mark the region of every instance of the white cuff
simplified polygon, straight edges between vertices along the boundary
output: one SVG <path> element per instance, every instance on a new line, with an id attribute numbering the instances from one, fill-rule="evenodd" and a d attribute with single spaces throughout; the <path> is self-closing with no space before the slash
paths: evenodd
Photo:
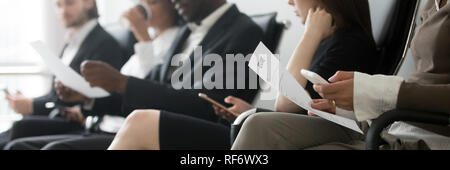
<path id="1" fill-rule="evenodd" d="M 354 79 L 354 109 L 357 120 L 361 122 L 374 119 L 385 112 L 396 108 L 397 100 L 399 91 L 401 84 L 404 80 L 400 77 L 392 76 L 377 75 L 371 76 L 367 74 L 355 72 Z"/>
<path id="2" fill-rule="evenodd" d="M 95 99 L 93 99 L 89 102 L 85 102 L 83 105 L 83 109 L 88 111 L 92 111 L 92 110 L 94 107 L 95 103 Z"/>

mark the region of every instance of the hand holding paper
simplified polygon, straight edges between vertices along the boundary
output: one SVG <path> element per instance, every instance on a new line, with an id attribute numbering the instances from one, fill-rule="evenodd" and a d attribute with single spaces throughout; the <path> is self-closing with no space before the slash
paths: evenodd
<path id="1" fill-rule="evenodd" d="M 31 45 L 40 55 L 48 68 L 56 77 L 60 81 L 66 86 L 82 94 L 87 97 L 92 98 L 99 98 L 106 97 L 110 95 L 107 91 L 97 87 L 90 87 L 89 83 L 80 75 L 68 66 L 64 65 L 60 59 L 49 50 L 43 42 L 39 41 L 35 42 L 32 42 Z"/>
<path id="2" fill-rule="evenodd" d="M 254 71 L 265 81 L 287 98 L 299 106 L 325 119 L 336 123 L 343 126 L 351 129 L 360 133 L 363 133 L 355 120 L 350 119 L 314 109 L 311 106 L 312 100 L 308 93 L 304 89 L 289 72 L 285 69 L 280 69 L 280 62 L 270 51 L 263 43 L 260 43 L 253 54 L 249 64 L 249 67 Z"/>

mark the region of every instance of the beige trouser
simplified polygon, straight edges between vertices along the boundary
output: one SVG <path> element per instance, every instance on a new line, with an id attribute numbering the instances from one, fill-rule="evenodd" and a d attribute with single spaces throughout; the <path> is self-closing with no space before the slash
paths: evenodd
<path id="1" fill-rule="evenodd" d="M 311 149 L 323 150 L 356 149 L 364 150 L 364 137 L 363 135 L 329 121 L 319 118 L 302 115 L 286 113 L 260 113 L 250 116 L 245 122 L 232 148 L 234 150 L 288 150 Z"/>

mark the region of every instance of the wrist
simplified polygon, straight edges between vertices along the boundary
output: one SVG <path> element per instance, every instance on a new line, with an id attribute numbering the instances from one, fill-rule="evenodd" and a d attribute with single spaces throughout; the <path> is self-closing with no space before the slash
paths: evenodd
<path id="1" fill-rule="evenodd" d="M 152 40 L 147 30 L 143 30 L 141 31 L 137 31 L 136 37 L 139 42 L 145 42 L 152 41 Z"/>
<path id="2" fill-rule="evenodd" d="M 92 103 L 93 99 L 85 97 L 85 98 L 83 102 L 84 104 L 88 104 Z"/>
<path id="3" fill-rule="evenodd" d="M 308 28 L 310 29 L 306 29 L 304 36 L 305 36 L 316 39 L 321 40 L 323 39 L 324 35 L 322 32 L 317 29 L 312 29 Z"/>
<path id="4" fill-rule="evenodd" d="M 128 78 L 130 77 L 122 75 L 121 76 L 121 77 L 119 81 L 117 90 L 116 91 L 121 93 L 125 91 L 127 87 L 128 82 Z"/>
<path id="5" fill-rule="evenodd" d="M 26 114 L 30 115 L 33 114 L 34 111 L 33 106 L 34 99 L 30 98 L 29 100 L 28 98 L 28 113 Z"/>

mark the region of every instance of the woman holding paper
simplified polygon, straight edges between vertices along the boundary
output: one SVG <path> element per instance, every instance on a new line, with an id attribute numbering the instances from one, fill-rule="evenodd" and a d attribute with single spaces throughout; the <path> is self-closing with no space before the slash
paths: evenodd
<path id="1" fill-rule="evenodd" d="M 301 17 L 306 27 L 305 33 L 288 64 L 288 72 L 292 74 L 299 84 L 305 88 L 310 94 L 312 98 L 321 98 L 318 94 L 314 92 L 312 84 L 307 82 L 300 72 L 301 69 L 308 69 L 319 74 L 321 77 L 329 77 L 338 70 L 351 70 L 353 69 L 368 73 L 373 73 L 375 68 L 372 62 L 376 62 L 375 51 L 375 45 L 372 35 L 368 1 L 329 1 L 325 0 L 319 1 L 291 0 L 288 2 L 295 7 L 297 15 Z M 312 113 L 308 116 L 295 114 L 304 110 L 281 94 L 276 101 L 276 110 L 283 113 L 271 112 L 273 113 L 259 113 L 249 117 L 244 124 L 235 142 L 233 149 L 304 149 L 319 145 L 323 142 L 336 141 L 346 142 L 357 141 L 363 138 L 363 135 L 324 119 L 315 117 Z M 345 117 L 350 117 L 347 115 L 341 115 Z"/>
<path id="2" fill-rule="evenodd" d="M 448 47 L 450 43 L 450 20 L 448 16 L 450 6 L 446 0 L 429 0 L 422 15 L 422 25 L 418 27 L 411 45 L 412 54 L 416 63 L 416 72 L 410 76 L 409 81 L 404 81 L 401 77 L 378 75 L 372 76 L 363 73 L 339 71 L 328 80 L 333 84 L 327 85 L 315 85 L 313 89 L 326 99 L 315 100 L 311 107 L 336 114 L 341 111 L 337 107 L 354 112 L 347 112 L 349 116 L 361 122 L 366 122 L 376 118 L 385 112 L 394 109 L 402 109 L 449 113 L 448 101 L 450 101 L 449 70 L 450 66 L 448 61 L 450 56 L 450 51 Z M 349 135 L 340 127 L 312 118 L 300 118 L 299 116 L 267 114 L 258 114 L 247 121 L 233 148 L 238 149 L 363 149 L 365 145 L 363 137 L 359 140 Z M 401 149 L 407 148 L 424 149 L 450 149 L 450 140 L 448 127 L 441 127 L 425 125 L 410 124 L 398 122 L 391 125 L 385 138 L 392 148 Z M 405 144 L 402 139 L 409 139 Z"/>
<path id="3" fill-rule="evenodd" d="M 295 51 L 289 65 L 289 72 L 294 75 L 298 82 L 309 91 L 314 98 L 320 97 L 300 74 L 300 70 L 304 68 L 312 70 L 325 77 L 330 76 L 338 70 L 358 70 L 364 72 L 372 73 L 375 69 L 371 63 L 376 61 L 375 50 L 375 44 L 372 35 L 369 9 L 367 0 L 357 0 L 353 1 L 345 0 L 290 0 L 289 4 L 295 7 L 296 13 L 302 20 L 306 27 L 305 35 Z M 118 134 L 110 149 L 140 149 L 144 148 L 153 149 L 158 149 L 162 144 L 158 143 L 158 137 L 162 134 L 149 134 L 147 145 L 140 145 L 141 141 L 147 141 L 147 138 L 143 138 L 142 134 L 148 134 L 147 129 L 155 129 L 153 128 L 129 128 L 141 125 L 145 127 L 159 122 L 150 120 L 151 115 L 158 115 L 153 111 L 144 111 L 137 111 L 129 120 L 122 130 Z M 202 127 L 206 130 L 197 133 L 202 134 L 208 134 L 210 138 L 227 141 L 221 143 L 228 143 L 228 133 L 227 128 L 217 128 L 217 126 L 208 122 L 192 119 L 185 118 L 184 121 L 193 124 L 193 127 Z M 252 106 L 241 99 L 230 96 L 224 102 L 235 105 L 228 110 L 236 114 L 228 113 L 218 108 L 215 108 L 217 114 L 227 121 L 234 121 L 238 115 L 252 108 Z M 294 112 L 302 112 L 302 109 L 280 96 L 277 109 L 281 111 Z M 315 118 L 300 116 L 301 119 L 309 120 L 310 119 L 316 120 L 318 126 L 322 123 L 339 128 L 332 123 Z M 274 113 L 274 117 L 283 117 L 285 114 Z M 289 116 L 299 116 L 292 114 L 286 114 Z M 265 141 L 263 140 L 255 138 L 255 140 Z M 223 146 L 224 149 L 230 146 Z M 147 118 L 149 122 L 144 122 Z M 270 132 L 265 130 L 263 133 Z M 209 143 L 205 145 L 213 145 Z M 260 145 L 264 149 L 263 145 Z"/>

